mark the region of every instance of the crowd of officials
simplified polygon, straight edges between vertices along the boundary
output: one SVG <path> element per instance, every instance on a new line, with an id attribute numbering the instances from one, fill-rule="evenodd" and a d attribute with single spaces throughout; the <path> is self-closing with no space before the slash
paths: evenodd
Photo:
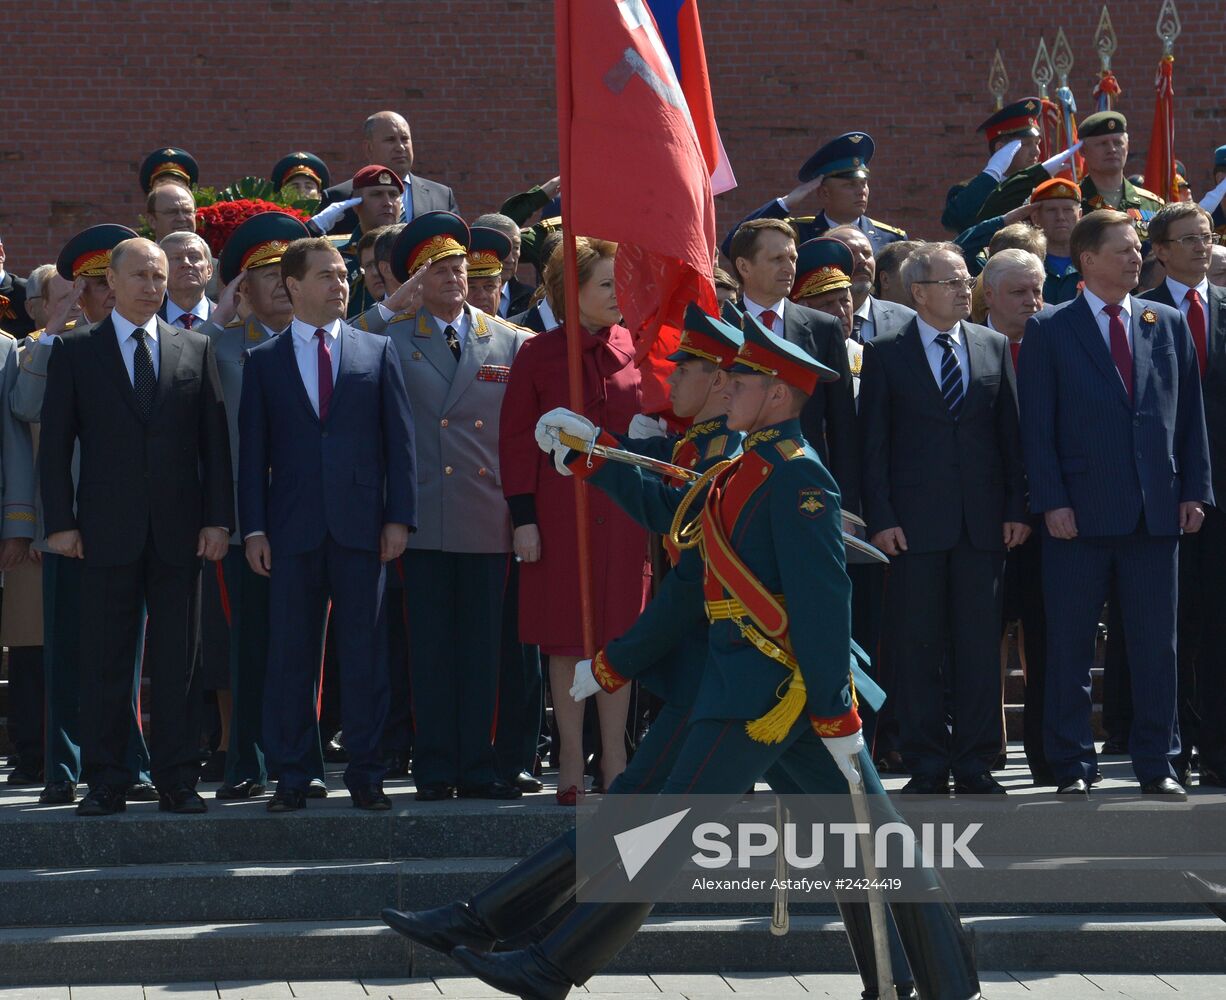
<path id="1" fill-rule="evenodd" d="M 574 488 L 536 445 L 537 418 L 567 404 L 566 338 L 581 342 L 585 417 L 621 440 L 684 434 L 672 413 L 643 415 L 635 346 L 618 310 L 612 242 L 578 237 L 578 316 L 566 316 L 557 177 L 465 223 L 450 187 L 414 174 L 412 133 L 402 115 L 379 111 L 363 123 L 363 169 L 338 185 L 313 153 L 290 153 L 269 172 L 273 185 L 319 201 L 309 222 L 275 211 L 242 222 L 217 255 L 196 232 L 196 160 L 173 146 L 150 153 L 141 168 L 147 237 L 115 222 L 88 227 L 23 280 L 0 267 L 4 594 L 0 640 L 8 648 L 11 785 L 42 785 L 41 803 L 76 805 L 80 815 L 110 815 L 132 800 L 156 800 L 168 812 L 202 812 L 201 777 L 225 800 L 270 796 L 271 811 L 291 812 L 328 793 L 324 762 L 339 760 L 355 807 L 386 810 L 385 776 L 413 773 L 417 799 L 510 798 L 539 789 L 542 755 L 558 769 L 557 801 L 569 805 L 621 773 L 657 705 L 633 684 L 597 694 L 592 712 L 566 695 L 583 655 Z M 1190 781 L 1226 786 L 1226 621 L 1215 606 L 1226 591 L 1226 520 L 1214 503 L 1226 462 L 1226 145 L 1213 152 L 1214 188 L 1196 200 L 1184 180 L 1169 204 L 1128 176 L 1127 120 L 1110 110 L 1083 119 L 1078 147 L 1041 161 L 1035 101 L 1020 101 L 989 117 L 984 171 L 950 189 L 941 222 L 953 239 L 927 243 L 868 215 L 871 136 L 855 131 L 826 142 L 799 171 L 799 185 L 729 228 L 715 272 L 718 294 L 841 376 L 815 389 L 800 424 L 836 480 L 848 527 L 890 557 L 890 566 L 853 566 L 853 630 L 890 697 L 881 713 L 862 712 L 879 768 L 909 775 L 908 792 L 1003 793 L 1005 634 L 1015 622 L 1025 677 L 1025 755 L 1036 782 L 1083 796 L 1099 778 L 1098 753 L 1129 753 L 1143 792 L 1179 799 Z M 599 491 L 590 491 L 587 510 L 597 646 L 618 638 L 642 613 L 662 565 L 658 543 Z M 1094 742 L 1091 666 L 1106 621 L 1105 746 Z"/>

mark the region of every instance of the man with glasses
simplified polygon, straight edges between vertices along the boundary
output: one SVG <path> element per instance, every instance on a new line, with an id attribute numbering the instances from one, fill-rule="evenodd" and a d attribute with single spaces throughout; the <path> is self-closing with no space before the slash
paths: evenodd
<path id="1" fill-rule="evenodd" d="M 1226 515 L 1216 505 L 1206 504 L 1202 531 L 1181 537 L 1179 554 L 1178 677 L 1179 691 L 1177 704 L 1182 750 L 1174 765 L 1179 777 L 1188 776 L 1192 747 L 1199 748 L 1201 786 L 1226 787 L 1226 621 L 1212 603 L 1211 595 L 1226 593 Z M 1197 354 L 1216 496 L 1226 496 L 1226 347 L 1226 288 L 1211 286 L 1207 279 L 1212 247 L 1220 244 L 1220 237 L 1212 233 L 1210 214 L 1194 204 L 1179 203 L 1163 207 L 1148 224 L 1154 252 L 1166 270 L 1165 281 L 1139 298 L 1178 308 L 1187 322 Z"/>
<path id="2" fill-rule="evenodd" d="M 957 245 L 933 242 L 918 249 L 903 263 L 902 278 L 919 314 L 899 331 L 880 335 L 865 344 L 859 397 L 864 511 L 871 542 L 892 557 L 889 603 L 896 609 L 894 654 L 898 683 L 895 693 L 904 761 L 913 775 L 906 792 L 947 795 L 951 771 L 957 793 L 1004 793 L 989 771 L 1001 747 L 999 644 L 1002 611 L 1000 593 L 1006 551 L 1026 541 L 1025 494 L 1014 372 L 1005 335 L 968 322 L 972 280 Z M 945 721 L 951 709 L 954 722 L 951 735 Z"/>

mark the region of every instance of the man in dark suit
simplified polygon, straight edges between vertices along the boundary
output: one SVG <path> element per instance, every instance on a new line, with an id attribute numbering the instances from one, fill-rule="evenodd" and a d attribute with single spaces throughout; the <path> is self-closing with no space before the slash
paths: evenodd
<path id="1" fill-rule="evenodd" d="M 1213 496 L 1197 354 L 1188 324 L 1174 308 L 1131 297 L 1141 266 L 1140 243 L 1129 214 L 1102 209 L 1088 214 L 1074 228 L 1069 247 L 1086 284 L 1081 297 L 1029 320 L 1019 359 L 1022 429 L 1032 511 L 1044 514 L 1043 579 L 1048 628 L 1048 665 L 1043 738 L 1048 761 L 1061 792 L 1085 796 L 1097 766 L 1091 731 L 1090 669 L 1099 614 L 1111 583 L 1120 604 L 1132 677 L 1134 713 L 1129 749 L 1143 793 L 1186 798 L 1172 766 L 1180 747 L 1176 715 L 1177 664 L 1176 649 L 1177 542 L 1180 532 L 1198 532 Z"/>
<path id="2" fill-rule="evenodd" d="M 6 256 L 2 237 L 0 237 L 0 328 L 20 338 L 35 329 L 33 322 L 26 310 L 26 280 L 6 271 L 5 264 Z"/>
<path id="3" fill-rule="evenodd" d="M 731 238 L 730 257 L 742 284 L 742 308 L 774 334 L 798 346 L 840 376 L 837 382 L 817 386 L 804 408 L 801 419 L 804 436 L 825 461 L 839 485 L 842 507 L 855 513 L 860 507 L 860 468 L 855 426 L 855 402 L 842 325 L 837 319 L 789 300 L 795 280 L 798 254 L 795 231 L 786 221 L 763 218 L 744 223 Z"/>
<path id="4" fill-rule="evenodd" d="M 1000 595 L 1005 553 L 1028 537 L 1014 375 L 1005 336 L 967 322 L 972 281 L 955 244 L 927 244 L 905 260 L 902 273 L 919 315 L 899 333 L 875 337 L 864 349 L 860 396 L 864 509 L 871 542 L 892 557 L 890 591 L 896 612 L 894 644 L 902 751 L 913 777 L 906 791 L 945 795 L 952 770 L 957 792 L 1003 793 L 989 771 L 1001 748 Z M 946 728 L 946 691 L 950 692 L 953 721 L 952 736 Z"/>
<path id="5" fill-rule="evenodd" d="M 449 211 L 458 214 L 458 207 L 453 190 L 444 184 L 413 174 L 414 150 L 410 127 L 404 117 L 393 111 L 380 111 L 368 117 L 363 126 L 363 162 L 369 164 L 383 164 L 396 171 L 404 183 L 402 219 L 406 222 L 431 211 Z M 353 196 L 352 179 L 325 189 L 324 206 L 350 200 Z M 357 216 L 349 210 L 335 227 L 337 233 L 351 232 L 357 223 Z"/>
<path id="6" fill-rule="evenodd" d="M 384 620 L 385 564 L 400 556 L 417 521 L 412 419 L 397 354 L 391 340 L 342 323 L 349 297 L 345 262 L 325 237 L 295 240 L 282 255 L 281 272 L 295 315 L 288 329 L 250 350 L 244 372 L 240 408 L 239 510 L 247 561 L 256 574 L 270 577 L 270 620 L 264 727 L 265 751 L 281 777 L 269 811 L 284 812 L 303 809 L 317 743 L 316 690 L 329 599 L 342 689 L 343 732 L 350 760 L 344 778 L 356 808 L 389 810 L 390 802 L 383 792 L 380 741 L 389 703 Z"/>
<path id="7" fill-rule="evenodd" d="M 872 245 L 864 234 L 855 226 L 841 226 L 830 230 L 826 235 L 841 242 L 851 251 L 853 259 L 852 287 L 853 305 L 852 330 L 851 339 L 865 344 L 877 336 L 899 331 L 915 317 L 915 311 L 908 306 L 872 295 L 876 270 L 876 262 Z"/>
<path id="8" fill-rule="evenodd" d="M 48 545 L 57 555 L 84 560 L 81 588 L 83 766 L 91 791 L 78 807 L 79 815 L 103 815 L 123 810 L 131 771 L 126 761 L 133 679 L 132 668 L 140 642 L 144 612 L 148 608 L 147 646 L 153 683 L 151 714 L 158 721 L 150 739 L 153 778 L 163 811 L 204 812 L 206 807 L 197 793 L 200 692 L 195 672 L 199 661 L 199 596 L 201 557 L 215 561 L 223 557 L 234 510 L 226 417 L 212 345 L 207 337 L 168 325 L 155 316 L 166 290 L 166 254 L 151 241 L 135 238 L 115 245 L 106 277 L 116 305 L 102 322 L 61 336 L 52 353 L 41 417 L 40 466 Z M 80 488 L 73 490 L 73 451 L 80 444 Z"/>
<path id="9" fill-rule="evenodd" d="M 1215 504 L 1207 505 L 1201 532 L 1182 536 L 1179 557 L 1180 588 L 1178 619 L 1179 698 L 1177 703 L 1182 752 L 1174 767 L 1180 777 L 1188 772 L 1192 747 L 1198 748 L 1201 786 L 1226 787 L 1226 620 L 1216 603 L 1226 591 L 1226 514 Z M 1179 309 L 1187 322 L 1197 354 L 1215 497 L 1226 496 L 1226 288 L 1208 285 L 1207 277 L 1213 241 L 1210 216 L 1202 209 L 1189 203 L 1175 203 L 1160 210 L 1149 223 L 1149 237 L 1167 275 L 1163 283 L 1139 297 Z"/>

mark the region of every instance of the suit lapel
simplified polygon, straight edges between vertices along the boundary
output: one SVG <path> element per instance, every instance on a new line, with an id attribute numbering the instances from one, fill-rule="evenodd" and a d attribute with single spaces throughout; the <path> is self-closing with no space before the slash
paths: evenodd
<path id="1" fill-rule="evenodd" d="M 1215 362 L 1223 363 L 1226 355 L 1226 288 L 1210 285 L 1207 305 L 1208 323 L 1209 354 L 1206 375 Z"/>
<path id="2" fill-rule="evenodd" d="M 338 339 L 341 354 L 338 367 L 337 378 L 329 408 L 329 414 L 335 411 L 338 398 L 345 390 L 346 385 L 352 380 L 352 372 L 356 363 L 357 339 L 358 335 L 355 329 L 342 321 L 340 328 Z"/>
<path id="3" fill-rule="evenodd" d="M 946 419 L 953 420 L 952 416 L 931 370 L 917 322 L 913 319 L 898 337 L 909 357 L 906 361 L 906 367 L 914 372 L 920 383 L 921 394 L 928 398 L 930 405 L 934 406 Z"/>
<path id="4" fill-rule="evenodd" d="M 440 331 L 434 317 L 423 307 L 416 313 L 416 327 L 413 333 L 415 346 L 430 363 L 450 382 L 454 379 L 457 367 L 457 362 Z"/>
<path id="5" fill-rule="evenodd" d="M 138 419 L 143 420 L 133 386 L 125 365 L 112 320 L 109 316 L 94 329 L 92 336 L 100 357 L 101 365 L 118 384 L 123 397 Z"/>
<path id="6" fill-rule="evenodd" d="M 982 381 L 984 375 L 998 368 L 986 339 L 964 322 L 960 324 L 962 337 L 967 346 L 968 366 L 968 387 L 963 409 L 963 413 L 978 401 L 985 392 Z"/>
<path id="7" fill-rule="evenodd" d="M 1097 320 L 1084 296 L 1080 296 L 1068 308 L 1070 325 L 1073 329 L 1075 337 L 1097 366 L 1102 374 L 1113 386 L 1117 391 L 1117 399 L 1131 410 L 1131 403 L 1120 376 L 1100 331 Z M 1135 311 L 1139 311 L 1140 304 L 1134 300 Z"/>
<path id="8" fill-rule="evenodd" d="M 1134 405 L 1144 398 L 1144 390 L 1153 366 L 1153 343 L 1157 323 L 1146 322 L 1141 318 L 1146 309 L 1146 302 L 1131 296 L 1131 306 L 1130 328 L 1132 343 L 1134 391 Z"/>
<path id="9" fill-rule="evenodd" d="M 1178 307 L 1173 298 L 1165 278 L 1160 284 L 1153 289 L 1151 301 L 1155 301 L 1178 309 Z"/>
<path id="10" fill-rule="evenodd" d="M 485 314 L 466 305 L 465 308 L 470 318 L 470 327 L 468 339 L 463 349 L 442 408 L 446 413 L 472 383 L 489 353 L 493 337 L 488 318 Z"/>
<path id="11" fill-rule="evenodd" d="M 293 340 L 292 325 L 277 336 L 279 337 L 276 350 L 280 355 L 284 372 L 292 387 L 292 391 L 298 398 L 310 416 L 318 422 L 318 417 L 308 395 L 297 363 Z"/>
<path id="12" fill-rule="evenodd" d="M 182 342 L 179 329 L 171 326 L 164 321 L 158 320 L 159 371 L 155 396 L 151 414 L 159 409 L 168 393 L 182 352 Z"/>

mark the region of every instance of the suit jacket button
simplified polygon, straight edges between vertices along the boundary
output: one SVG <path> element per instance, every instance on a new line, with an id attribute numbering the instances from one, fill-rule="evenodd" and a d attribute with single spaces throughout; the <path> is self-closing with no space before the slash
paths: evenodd
<path id="1" fill-rule="evenodd" d="M 476 429 L 482 429 L 484 425 L 483 420 L 477 419 L 474 424 Z"/>
<path id="2" fill-rule="evenodd" d="M 445 466 L 444 471 L 445 475 L 449 475 L 453 474 L 453 467 L 449 466 Z"/>
<path id="3" fill-rule="evenodd" d="M 444 428 L 448 427 L 448 419 L 444 418 L 440 420 L 440 426 Z"/>

